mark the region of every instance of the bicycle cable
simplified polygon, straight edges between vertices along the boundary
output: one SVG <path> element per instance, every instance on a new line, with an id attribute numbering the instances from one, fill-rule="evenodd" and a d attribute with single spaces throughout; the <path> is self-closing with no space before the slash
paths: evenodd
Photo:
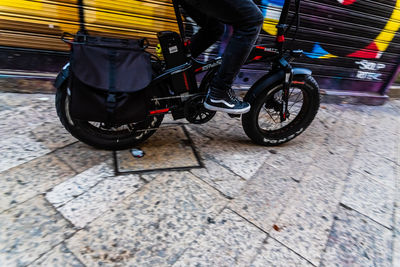
<path id="1" fill-rule="evenodd" d="M 296 20 L 296 29 L 293 36 L 292 40 L 290 42 L 289 46 L 292 47 L 293 47 L 294 42 L 296 41 L 298 30 L 300 26 L 300 12 L 301 0 L 296 0 L 295 5 L 295 15 L 293 16 L 291 21 L 288 27 L 285 32 L 285 37 L 292 27 L 294 23 L 295 18 Z"/>

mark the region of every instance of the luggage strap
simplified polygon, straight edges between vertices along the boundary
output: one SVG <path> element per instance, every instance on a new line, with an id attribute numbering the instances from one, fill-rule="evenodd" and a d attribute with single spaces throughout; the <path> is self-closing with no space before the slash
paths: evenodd
<path id="1" fill-rule="evenodd" d="M 108 49 L 109 61 L 109 86 L 108 93 L 106 101 L 106 105 L 107 117 L 108 122 L 111 122 L 113 119 L 114 111 L 116 107 L 116 89 L 115 85 L 116 67 L 116 50 L 112 49 Z"/>
<path id="2" fill-rule="evenodd" d="M 79 32 L 86 35 L 87 33 L 85 26 L 84 11 L 84 9 L 83 0 L 77 0 L 79 15 Z"/>

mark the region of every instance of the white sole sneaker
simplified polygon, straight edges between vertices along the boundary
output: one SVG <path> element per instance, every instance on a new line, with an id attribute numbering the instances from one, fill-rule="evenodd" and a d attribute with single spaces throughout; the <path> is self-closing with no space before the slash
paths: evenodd
<path id="1" fill-rule="evenodd" d="M 210 105 L 205 102 L 204 103 L 204 107 L 209 110 L 214 111 L 219 111 L 231 114 L 243 114 L 249 112 L 251 107 L 250 104 L 248 107 L 241 109 L 237 109 L 223 108 Z"/>

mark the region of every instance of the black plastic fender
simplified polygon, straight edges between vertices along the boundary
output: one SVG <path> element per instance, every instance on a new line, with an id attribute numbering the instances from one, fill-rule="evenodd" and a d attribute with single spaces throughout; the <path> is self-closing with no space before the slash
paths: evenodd
<path id="1" fill-rule="evenodd" d="M 257 96 L 267 88 L 269 88 L 274 84 L 280 81 L 284 82 L 285 76 L 285 71 L 282 69 L 277 71 L 268 73 L 262 77 L 257 81 L 253 85 L 246 94 L 243 100 L 250 103 L 257 98 Z M 300 82 L 304 81 L 305 77 L 312 74 L 311 70 L 304 68 L 293 68 L 293 82 Z"/>
<path id="2" fill-rule="evenodd" d="M 54 85 L 58 90 L 68 78 L 70 74 L 70 63 L 68 62 L 59 73 L 56 78 L 54 82 Z"/>

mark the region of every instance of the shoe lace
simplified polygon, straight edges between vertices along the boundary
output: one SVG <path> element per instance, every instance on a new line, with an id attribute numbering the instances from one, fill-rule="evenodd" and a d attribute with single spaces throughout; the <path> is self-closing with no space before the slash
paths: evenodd
<path id="1" fill-rule="evenodd" d="M 231 87 L 229 90 L 227 90 L 228 97 L 233 101 L 231 102 L 240 102 L 240 101 L 237 97 L 235 93 Z"/>

